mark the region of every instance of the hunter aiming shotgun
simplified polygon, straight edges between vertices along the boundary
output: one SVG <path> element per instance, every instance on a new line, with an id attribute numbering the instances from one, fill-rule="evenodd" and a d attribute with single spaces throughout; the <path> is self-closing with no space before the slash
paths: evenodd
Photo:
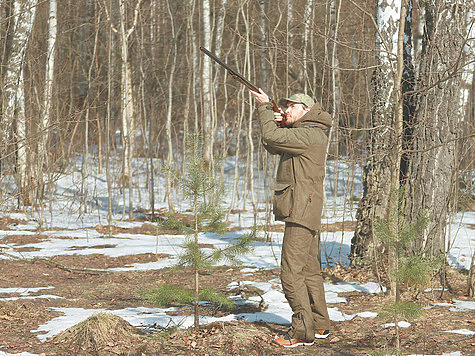
<path id="1" fill-rule="evenodd" d="M 255 92 L 259 92 L 259 88 L 253 84 L 251 82 L 235 71 L 223 62 L 212 53 L 205 48 L 200 46 L 200 50 L 212 59 L 217 63 L 226 69 L 231 76 L 249 89 Z M 281 124 L 282 128 L 286 126 L 286 118 L 285 113 L 281 110 L 273 99 L 269 98 L 270 103 L 271 101 L 272 107 L 274 112 L 278 112 L 282 113 L 283 117 Z"/>

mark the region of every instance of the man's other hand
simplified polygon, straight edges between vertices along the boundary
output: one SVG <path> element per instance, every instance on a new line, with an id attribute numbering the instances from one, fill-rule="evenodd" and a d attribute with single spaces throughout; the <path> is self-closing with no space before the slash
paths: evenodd
<path id="1" fill-rule="evenodd" d="M 250 90 L 251 95 L 255 98 L 256 103 L 260 105 L 260 104 L 265 103 L 270 101 L 269 97 L 263 90 L 259 88 L 259 92 L 257 92 Z"/>

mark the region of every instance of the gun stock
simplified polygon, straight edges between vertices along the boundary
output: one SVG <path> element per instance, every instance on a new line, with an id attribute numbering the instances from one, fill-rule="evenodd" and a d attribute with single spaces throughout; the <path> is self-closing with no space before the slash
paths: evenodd
<path id="1" fill-rule="evenodd" d="M 200 47 L 201 51 L 212 59 L 217 63 L 226 69 L 231 76 L 249 89 L 255 92 L 259 92 L 259 88 L 237 72 L 231 68 L 212 53 L 204 47 Z M 280 126 L 285 127 L 286 125 L 286 117 L 284 112 L 282 112 L 275 101 L 271 98 L 269 98 L 273 108 L 273 112 L 281 112 L 283 115 L 283 119 Z"/>

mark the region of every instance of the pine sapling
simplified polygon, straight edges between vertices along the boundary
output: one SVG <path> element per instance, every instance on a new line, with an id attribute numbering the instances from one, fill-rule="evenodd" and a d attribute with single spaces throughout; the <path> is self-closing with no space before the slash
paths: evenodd
<path id="1" fill-rule="evenodd" d="M 379 220 L 375 222 L 375 235 L 379 239 L 395 252 L 397 264 L 394 269 L 389 270 L 389 276 L 395 283 L 397 290 L 393 293 L 396 297 L 391 305 L 387 306 L 381 316 L 381 318 L 394 321 L 396 333 L 396 348 L 400 351 L 400 342 L 399 321 L 402 319 L 414 319 L 422 315 L 422 306 L 408 301 L 401 300 L 401 296 L 400 289 L 402 284 L 412 288 L 417 293 L 430 283 L 434 270 L 441 264 L 437 260 L 412 251 L 411 246 L 415 241 L 423 236 L 424 229 L 426 228 L 430 220 L 430 215 L 423 211 L 414 222 L 408 223 L 406 216 L 403 214 L 404 208 L 404 199 L 402 194 L 399 194 L 399 200 L 397 208 L 397 227 L 396 232 L 388 226 L 386 221 Z"/>
<path id="2" fill-rule="evenodd" d="M 199 243 L 199 234 L 212 232 L 223 235 L 228 229 L 224 220 L 225 216 L 222 206 L 224 188 L 218 177 L 218 173 L 206 167 L 219 167 L 218 164 L 205 165 L 202 155 L 203 153 L 202 141 L 199 135 L 193 134 L 186 137 L 186 154 L 185 171 L 178 183 L 183 189 L 185 198 L 190 203 L 193 216 L 191 226 L 184 229 L 187 237 L 182 247 L 182 252 L 178 257 L 178 267 L 190 266 L 194 272 L 194 290 L 193 294 L 194 314 L 194 328 L 199 329 L 199 300 L 204 297 L 200 290 L 199 272 L 203 270 L 208 269 L 220 261 L 224 261 L 233 264 L 238 264 L 238 256 L 251 252 L 257 235 L 255 228 L 251 233 L 242 235 L 233 242 L 222 248 L 214 248 L 210 251 L 201 247 Z M 211 294 L 207 292 L 203 294 L 211 299 Z M 181 176 L 175 173 L 176 178 Z"/>

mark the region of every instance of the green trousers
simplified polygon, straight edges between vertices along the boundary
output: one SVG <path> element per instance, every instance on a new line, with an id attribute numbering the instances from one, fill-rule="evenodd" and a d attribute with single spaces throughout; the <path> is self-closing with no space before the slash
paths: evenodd
<path id="1" fill-rule="evenodd" d="M 325 295 L 320 261 L 318 257 L 320 254 L 320 244 L 319 235 L 305 227 L 294 223 L 286 223 L 282 247 L 281 270 L 281 280 L 284 293 L 287 300 L 293 312 L 291 329 L 289 333 L 291 337 L 302 340 L 309 341 L 314 340 L 315 329 L 328 330 L 330 327 L 329 318 L 325 299 Z"/>

